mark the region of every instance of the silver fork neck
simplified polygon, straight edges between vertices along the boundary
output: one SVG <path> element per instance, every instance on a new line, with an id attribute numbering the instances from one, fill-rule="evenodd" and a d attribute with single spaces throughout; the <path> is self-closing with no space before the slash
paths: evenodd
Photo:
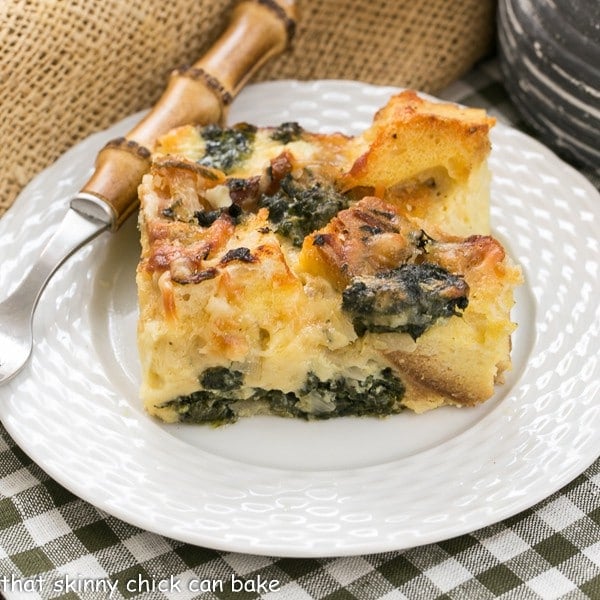
<path id="1" fill-rule="evenodd" d="M 91 216 L 84 216 L 74 209 L 69 209 L 30 270 L 14 291 L 2 304 L 8 303 L 21 306 L 23 313 L 33 312 L 41 294 L 51 276 L 66 259 L 82 246 L 102 232 L 110 228 L 111 223 Z"/>
<path id="2" fill-rule="evenodd" d="M 85 218 L 104 223 L 112 230 L 117 220 L 117 216 L 113 208 L 106 202 L 100 198 L 90 193 L 84 192 L 80 192 L 70 200 L 70 207 Z"/>

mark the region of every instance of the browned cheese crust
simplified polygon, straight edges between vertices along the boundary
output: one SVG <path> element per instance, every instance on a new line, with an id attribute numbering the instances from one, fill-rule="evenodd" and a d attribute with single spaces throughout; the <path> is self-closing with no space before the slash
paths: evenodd
<path id="1" fill-rule="evenodd" d="M 137 274 L 140 311 L 138 338 L 143 378 L 141 394 L 148 412 L 166 421 L 182 420 L 224 422 L 255 413 L 322 418 L 347 414 L 392 414 L 405 407 L 421 412 L 444 405 L 475 405 L 491 397 L 510 365 L 511 334 L 515 327 L 509 316 L 522 274 L 489 230 L 489 131 L 495 122 L 482 111 L 426 101 L 411 91 L 395 95 L 375 116 L 372 126 L 359 136 L 309 133 L 293 123 L 262 129 L 244 124 L 225 130 L 187 126 L 164 135 L 155 149 L 152 168 L 140 187 L 142 253 Z M 369 400 L 385 387 L 385 407 Z"/>

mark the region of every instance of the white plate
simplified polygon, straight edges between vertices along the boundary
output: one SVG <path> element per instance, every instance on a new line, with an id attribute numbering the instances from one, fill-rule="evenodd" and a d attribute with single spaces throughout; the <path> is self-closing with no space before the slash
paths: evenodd
<path id="1" fill-rule="evenodd" d="M 514 370 L 492 400 L 476 409 L 442 409 L 420 416 L 406 413 L 383 420 L 349 418 L 312 423 L 274 418 L 253 418 L 219 430 L 201 426 L 164 426 L 144 415 L 137 397 L 138 373 L 135 333 L 137 313 L 134 272 L 138 255 L 137 234 L 132 220 L 116 235 L 106 234 L 71 258 L 52 280 L 40 302 L 34 328 L 36 344 L 31 361 L 21 375 L 0 390 L 0 418 L 14 439 L 42 468 L 71 491 L 109 513 L 148 530 L 183 541 L 224 550 L 286 556 L 328 556 L 380 552 L 434 542 L 489 525 L 533 505 L 581 473 L 600 453 L 600 407 L 598 401 L 598 226 L 600 197 L 589 183 L 540 144 L 514 130 L 500 124 L 493 131 L 493 226 L 515 259 L 524 266 L 526 283 L 519 291 L 514 315 L 520 326 L 514 338 Z M 65 211 L 68 197 L 85 182 L 97 151 L 107 140 L 129 131 L 139 116 L 134 116 L 76 146 L 32 182 L 0 223 L 1 289 L 7 291 L 33 259 Z M 245 120 L 264 125 L 295 119 L 309 129 L 355 133 L 365 128 L 393 90 L 353 82 L 323 81 L 314 83 L 272 82 L 248 87 L 232 107 L 230 122 Z"/>

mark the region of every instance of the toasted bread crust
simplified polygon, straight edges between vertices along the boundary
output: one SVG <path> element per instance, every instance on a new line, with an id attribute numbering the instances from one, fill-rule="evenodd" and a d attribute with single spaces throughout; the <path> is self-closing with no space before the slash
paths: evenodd
<path id="1" fill-rule="evenodd" d="M 148 412 L 164 420 L 229 420 L 255 413 L 322 418 L 344 414 L 391 414 L 407 407 L 419 413 L 445 404 L 473 405 L 487 400 L 510 363 L 511 308 L 520 273 L 500 243 L 489 235 L 487 174 L 488 132 L 494 122 L 481 111 L 428 102 L 410 91 L 395 96 L 377 114 L 371 128 L 354 138 L 339 134 L 312 134 L 289 124 L 276 128 L 257 128 L 246 125 L 230 132 L 210 131 L 211 147 L 201 128 L 187 127 L 172 131 L 159 142 L 151 171 L 140 186 L 142 254 L 137 273 L 140 313 L 138 336 L 143 375 L 142 395 Z M 219 392 L 207 387 L 205 373 L 229 373 Z M 380 392 L 386 401 L 370 403 Z M 215 138 L 231 145 L 215 147 Z M 364 315 L 371 305 L 378 315 Z"/>

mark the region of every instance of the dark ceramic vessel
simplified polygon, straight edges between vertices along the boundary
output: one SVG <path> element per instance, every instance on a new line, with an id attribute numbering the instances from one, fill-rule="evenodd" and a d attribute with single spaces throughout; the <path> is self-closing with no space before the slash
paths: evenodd
<path id="1" fill-rule="evenodd" d="M 596 0 L 498 0 L 498 38 L 500 63 L 505 85 L 518 110 L 545 143 L 569 160 L 595 169 L 600 167 L 600 3 Z"/>

